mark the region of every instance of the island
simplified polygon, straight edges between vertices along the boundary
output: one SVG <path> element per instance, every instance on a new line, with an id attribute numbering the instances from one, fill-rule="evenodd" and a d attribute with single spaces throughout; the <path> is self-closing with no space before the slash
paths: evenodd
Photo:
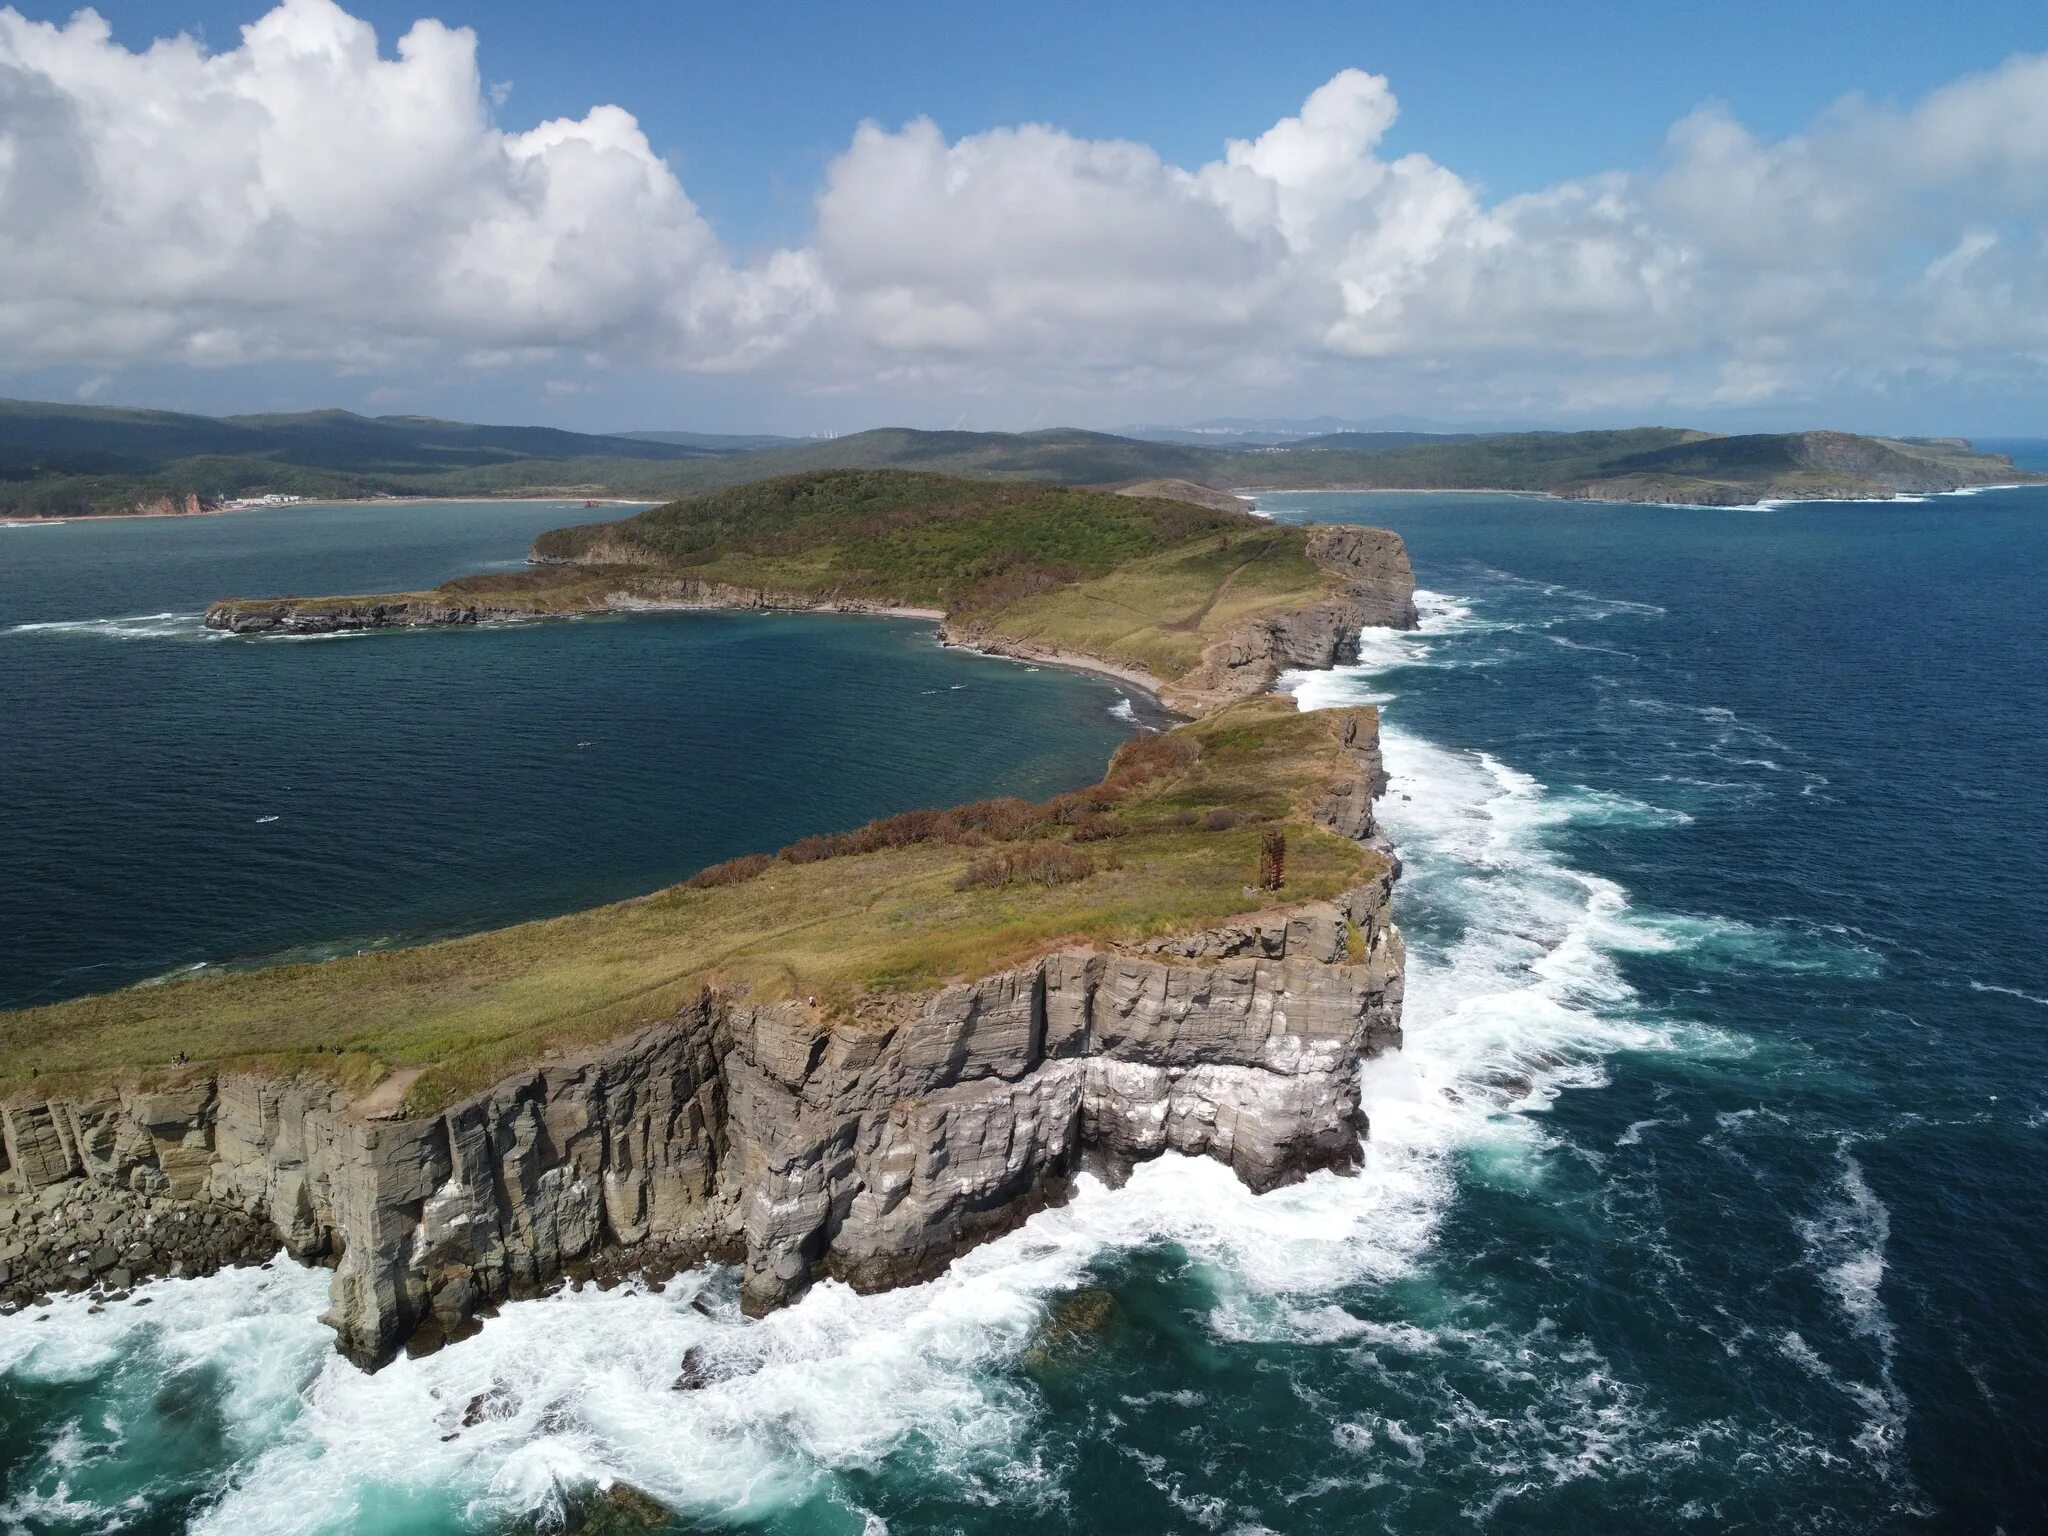
<path id="1" fill-rule="evenodd" d="M 1414 626 L 1413 583 L 1400 539 L 1380 529 L 1279 527 L 1227 506 L 892 471 L 799 475 L 540 538 L 534 571 L 384 598 L 235 600 L 215 606 L 217 626 L 254 634 L 702 605 L 939 613 L 954 640 L 1015 655 L 1103 666 L 1156 689 L 1186 720 L 1126 742 L 1098 783 L 1036 803 L 1009 798 L 912 812 L 733 860 L 631 902 L 420 947 L 166 983 L 0 1015 L 0 1301 L 18 1306 L 57 1289 L 93 1288 L 111 1302 L 143 1278 L 291 1254 L 335 1267 L 329 1321 L 341 1350 L 366 1368 L 464 1336 L 504 1302 L 589 1277 L 660 1276 L 711 1259 L 738 1265 L 748 1312 L 773 1310 L 825 1277 L 872 1289 L 919 1280 L 1064 1195 L 1084 1170 L 1115 1180 L 1137 1160 L 1168 1151 L 1218 1158 L 1255 1191 L 1357 1164 L 1364 1134 L 1359 1065 L 1399 1043 L 1404 951 L 1390 911 L 1399 864 L 1372 815 L 1385 783 L 1372 708 L 1304 712 L 1271 688 L 1283 668 L 1327 666 L 1355 653 L 1360 625 Z"/>

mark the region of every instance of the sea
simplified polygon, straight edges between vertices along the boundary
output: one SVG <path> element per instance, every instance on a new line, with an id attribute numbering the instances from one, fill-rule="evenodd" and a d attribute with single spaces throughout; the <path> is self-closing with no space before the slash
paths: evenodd
<path id="1" fill-rule="evenodd" d="M 532 1532 L 576 1518 L 592 1490 L 629 1484 L 675 1510 L 674 1531 L 796 1533 L 2035 1532 L 2048 1516 L 2048 597 L 2048 488 L 1891 502 L 1694 510 L 1456 494 L 1262 496 L 1278 520 L 1375 522 L 1405 535 L 1422 589 L 1419 633 L 1368 633 L 1358 664 L 1286 680 L 1305 707 L 1379 703 L 1392 786 L 1380 812 L 1405 864 L 1395 910 L 1410 952 L 1405 1048 L 1366 1067 L 1367 1166 L 1255 1198 L 1214 1163 L 1166 1157 L 1038 1216 L 928 1284 L 868 1298 L 829 1283 L 765 1321 L 742 1321 L 730 1271 L 516 1303 L 463 1344 L 366 1376 L 334 1355 L 320 1321 L 328 1275 L 287 1262 L 143 1288 L 147 1309 L 71 1299 L 0 1321 L 0 1529 L 40 1532 Z M 710 858 L 914 801 L 1081 783 L 1136 720 L 1102 681 L 937 651 L 919 626 L 855 620 L 672 615 L 305 643 L 204 639 L 190 615 L 219 590 L 414 585 L 516 553 L 547 510 L 480 506 L 1 531 L 0 622 L 8 987 L 15 1001 L 343 942 L 391 942 L 623 893 Z M 1109 1292 L 1107 1319 L 1076 1337 L 1046 1323 L 1079 1290 Z M 687 1349 L 723 1379 L 699 1392 L 671 1390 Z"/>
<path id="2" fill-rule="evenodd" d="M 201 624 L 212 598 L 419 589 L 471 571 L 519 569 L 538 531 L 631 510 L 591 511 L 572 501 L 307 505 L 215 515 L 0 526 L 0 1007 L 21 1007 L 207 968 L 320 958 L 489 928 L 643 894 L 720 860 L 924 805 L 1006 794 L 1039 797 L 1094 780 L 1147 701 L 1100 678 L 939 648 L 929 622 L 780 614 L 680 613 L 289 639 L 232 637 Z"/>

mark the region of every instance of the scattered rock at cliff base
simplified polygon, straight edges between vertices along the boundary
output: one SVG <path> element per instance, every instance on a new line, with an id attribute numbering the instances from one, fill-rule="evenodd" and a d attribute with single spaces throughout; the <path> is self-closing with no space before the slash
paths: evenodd
<path id="1" fill-rule="evenodd" d="M 1103 1288 L 1085 1288 L 1061 1299 L 1040 1324 L 1022 1357 L 1023 1367 L 1037 1375 L 1073 1364 L 1078 1356 L 1100 1347 L 1119 1319 L 1119 1307 L 1113 1294 Z"/>
<path id="2" fill-rule="evenodd" d="M 519 1400 L 515 1391 L 500 1380 L 486 1390 L 473 1396 L 466 1405 L 459 1427 L 465 1429 L 474 1428 L 487 1422 L 502 1421 L 514 1417 L 519 1409 Z"/>
<path id="3" fill-rule="evenodd" d="M 622 1480 L 602 1489 L 594 1486 L 572 1490 L 562 1490 L 557 1508 L 521 1519 L 504 1529 L 503 1536 L 642 1536 L 648 1532 L 668 1530 L 676 1526 L 677 1516 L 655 1498 Z"/>
<path id="4" fill-rule="evenodd" d="M 723 1377 L 714 1367 L 702 1346 L 692 1345 L 685 1352 L 679 1373 L 671 1389 L 677 1391 L 696 1391 L 715 1383 Z"/>

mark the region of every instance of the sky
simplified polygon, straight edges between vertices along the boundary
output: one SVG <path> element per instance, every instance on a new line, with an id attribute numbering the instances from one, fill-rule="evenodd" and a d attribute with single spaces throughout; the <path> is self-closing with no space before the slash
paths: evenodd
<path id="1" fill-rule="evenodd" d="M 1696 425 L 1719 429 L 2048 434 L 2048 9 L 2031 4 L 1769 3 L 1095 4 L 495 4 L 461 0 L 107 3 L 95 11 L 0 3 L 0 394 L 217 412 L 331 407 L 607 429 L 826 432 L 889 424 L 999 428 L 1333 415 L 1370 424 Z"/>

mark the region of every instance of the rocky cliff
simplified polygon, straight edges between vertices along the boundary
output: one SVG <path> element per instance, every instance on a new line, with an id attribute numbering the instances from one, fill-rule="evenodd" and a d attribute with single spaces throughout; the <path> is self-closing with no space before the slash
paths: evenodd
<path id="1" fill-rule="evenodd" d="M 1171 690 L 1169 699 L 1193 713 L 1216 700 L 1268 691 L 1285 670 L 1320 669 L 1357 660 L 1359 632 L 1364 627 L 1417 628 L 1413 573 L 1403 540 L 1386 529 L 1331 524 L 1309 530 L 1308 557 L 1341 579 L 1333 595 L 1321 603 L 1248 621 L 1205 649 L 1200 666 Z"/>
<path id="2" fill-rule="evenodd" d="M 499 579 L 480 595 L 460 579 L 435 591 L 362 597 L 233 599 L 213 603 L 205 615 L 206 626 L 239 634 L 311 634 L 372 629 L 471 625 L 551 616 L 658 609 L 740 609 L 908 615 L 940 619 L 942 641 L 1024 660 L 1091 667 L 1153 691 L 1186 715 L 1200 715 L 1229 700 L 1268 690 L 1284 670 L 1328 667 L 1355 658 L 1358 631 L 1366 626 L 1416 627 L 1412 572 L 1403 540 L 1386 529 L 1332 525 L 1305 529 L 1303 553 L 1330 578 L 1320 596 L 1245 620 L 1206 644 L 1197 666 L 1181 678 L 1161 678 L 1124 659 L 1007 631 L 1002 614 L 963 617 L 826 588 L 809 591 L 704 580 L 676 569 L 629 539 L 598 534 L 571 556 L 534 555 L 532 563 L 542 568 L 514 587 Z M 1185 620 L 1164 627 L 1185 630 Z"/>
<path id="3" fill-rule="evenodd" d="M 191 1068 L 150 1085 L 39 1099 L 31 1092 L 0 1108 L 0 1301 L 16 1305 L 60 1287 L 118 1290 L 149 1274 L 199 1272 L 275 1249 L 335 1265 L 329 1320 L 345 1353 L 366 1366 L 462 1333 L 493 1306 L 587 1269 L 658 1271 L 723 1255 L 742 1265 L 744 1304 L 756 1312 L 786 1303 L 823 1275 L 874 1288 L 920 1279 L 1054 1199 L 1084 1166 L 1111 1173 L 1166 1150 L 1218 1158 L 1258 1190 L 1360 1158 L 1359 1063 L 1399 1041 L 1403 950 L 1389 910 L 1397 863 L 1375 833 L 1371 802 L 1384 789 L 1373 710 L 1331 714 L 1299 814 L 1367 848 L 1332 899 L 1268 903 L 1238 918 L 1139 943 L 1076 938 L 921 994 L 874 990 L 829 1011 L 807 997 L 756 998 L 743 984 L 712 985 L 665 1017 L 600 1047 L 553 1055 L 435 1113 L 410 1113 L 404 1097 L 417 1068 L 355 1098 L 328 1079 Z M 1330 577 L 1316 602 L 1232 625 L 1168 697 L 1194 715 L 1269 688 L 1284 668 L 1327 666 L 1354 655 L 1361 625 L 1414 626 L 1413 583 L 1402 541 L 1379 529 L 1332 527 L 1309 531 L 1305 552 Z M 476 623 L 533 614 L 442 593 L 215 605 L 209 625 L 247 632 Z M 871 602 L 730 586 L 607 563 L 545 588 L 553 604 L 885 609 Z"/>
<path id="4" fill-rule="evenodd" d="M 313 634 L 364 630 L 462 626 L 607 612 L 710 609 L 805 611 L 941 617 L 937 610 L 909 609 L 861 599 L 698 581 L 623 566 L 596 568 L 592 580 L 566 592 L 548 594 L 545 603 L 505 599 L 470 599 L 443 591 L 356 598 L 223 600 L 208 606 L 205 626 L 238 634 Z"/>
<path id="5" fill-rule="evenodd" d="M 1075 944 L 1013 969 L 825 1019 L 801 999 L 762 1005 L 711 989 L 669 1018 L 592 1054 L 545 1061 L 433 1116 L 405 1118 L 400 1097 L 383 1112 L 326 1082 L 206 1074 L 169 1087 L 10 1105 L 0 1116 L 0 1292 L 16 1303 L 61 1287 L 120 1288 L 149 1273 L 201 1271 L 275 1245 L 336 1264 L 329 1321 L 348 1356 L 372 1367 L 406 1344 L 431 1345 L 475 1325 L 478 1314 L 587 1265 L 660 1270 L 724 1254 L 744 1265 L 743 1300 L 756 1313 L 786 1303 L 821 1275 L 876 1289 L 925 1277 L 1060 1194 L 1083 1165 L 1114 1171 L 1165 1150 L 1217 1157 L 1257 1190 L 1359 1159 L 1359 1062 L 1399 1042 L 1403 950 L 1389 916 L 1395 861 L 1382 850 L 1376 877 L 1333 900 L 1266 909 L 1214 930 L 1133 945 Z M 1382 784 L 1372 712 L 1358 711 L 1343 734 L 1352 771 L 1328 789 L 1317 819 L 1343 835 L 1372 842 L 1371 800 Z"/>

